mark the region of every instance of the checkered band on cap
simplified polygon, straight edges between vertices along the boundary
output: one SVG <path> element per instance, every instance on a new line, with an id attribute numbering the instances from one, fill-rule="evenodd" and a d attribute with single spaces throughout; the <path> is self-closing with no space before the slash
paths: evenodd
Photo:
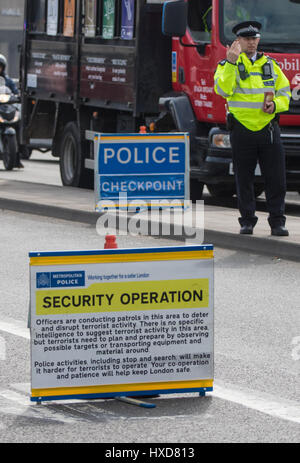
<path id="1" fill-rule="evenodd" d="M 257 21 L 245 21 L 235 25 L 232 30 L 232 32 L 238 36 L 249 37 L 260 37 L 260 31 L 262 27 L 261 23 Z"/>
<path id="2" fill-rule="evenodd" d="M 258 37 L 260 37 L 259 29 L 251 25 L 247 26 L 249 27 L 240 28 L 242 29 L 237 30 L 236 35 L 247 34 L 249 33 L 250 34 L 253 36 Z"/>

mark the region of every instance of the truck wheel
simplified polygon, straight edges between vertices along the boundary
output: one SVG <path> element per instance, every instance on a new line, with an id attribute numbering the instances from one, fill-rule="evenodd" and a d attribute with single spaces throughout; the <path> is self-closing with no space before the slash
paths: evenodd
<path id="1" fill-rule="evenodd" d="M 220 184 L 208 184 L 207 186 L 208 190 L 211 195 L 212 196 L 216 198 L 229 198 L 233 196 L 236 192 L 236 189 L 234 185 Z"/>
<path id="2" fill-rule="evenodd" d="M 60 172 L 63 185 L 67 186 L 89 188 L 93 188 L 93 172 L 84 167 L 84 157 L 82 153 L 82 142 L 80 138 L 80 132 L 76 123 L 74 122 L 69 122 L 66 126 L 63 132 L 60 147 Z"/>
<path id="3" fill-rule="evenodd" d="M 190 199 L 193 203 L 194 202 L 197 200 L 201 200 L 202 198 L 204 183 L 201 182 L 196 179 L 192 178 L 191 180 L 190 178 Z"/>
<path id="4" fill-rule="evenodd" d="M 32 153 L 32 149 L 24 145 L 21 145 L 19 148 L 21 158 L 26 160 L 30 159 Z"/>
<path id="5" fill-rule="evenodd" d="M 3 138 L 3 160 L 4 166 L 7 171 L 11 170 L 15 167 L 17 155 L 17 143 L 16 136 L 14 135 L 5 135 Z"/>

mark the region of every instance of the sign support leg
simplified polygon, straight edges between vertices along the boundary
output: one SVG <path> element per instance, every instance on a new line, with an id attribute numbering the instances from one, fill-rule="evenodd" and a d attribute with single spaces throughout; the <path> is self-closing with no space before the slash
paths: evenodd
<path id="1" fill-rule="evenodd" d="M 130 397 L 117 397 L 116 400 L 127 403 L 133 405 L 145 408 L 155 408 L 156 406 L 157 405 L 153 404 L 141 401 L 141 400 L 134 399 Z"/>

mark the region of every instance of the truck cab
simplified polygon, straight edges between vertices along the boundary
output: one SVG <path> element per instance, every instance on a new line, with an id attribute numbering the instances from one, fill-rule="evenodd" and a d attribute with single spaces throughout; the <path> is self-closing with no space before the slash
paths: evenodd
<path id="1" fill-rule="evenodd" d="M 191 163 L 191 177 L 197 182 L 207 184 L 209 190 L 213 195 L 221 197 L 234 195 L 235 190 L 229 133 L 226 129 L 226 100 L 214 93 L 214 73 L 219 62 L 226 58 L 226 49 L 236 38 L 232 32 L 232 27 L 240 22 L 252 19 L 260 22 L 262 26 L 259 49 L 276 60 L 290 81 L 292 90 L 292 96 L 289 112 L 280 115 L 280 123 L 287 164 L 287 182 L 289 190 L 300 190 L 300 134 L 298 128 L 300 124 L 300 43 L 298 31 L 298 21 L 300 14 L 300 5 L 298 1 L 290 0 L 272 0 L 272 2 L 260 0 L 185 0 L 165 3 L 164 26 L 167 34 L 172 36 L 172 77 L 174 94 L 168 99 L 164 98 L 163 102 L 177 117 L 177 128 L 181 130 L 186 127 L 185 121 L 180 120 L 181 109 L 184 99 L 186 107 L 190 106 L 190 115 L 193 119 Z M 257 196 L 263 189 L 263 180 L 257 168 L 256 185 Z M 175 16 L 181 19 L 174 22 Z M 202 188 L 198 183 L 198 192 Z"/>

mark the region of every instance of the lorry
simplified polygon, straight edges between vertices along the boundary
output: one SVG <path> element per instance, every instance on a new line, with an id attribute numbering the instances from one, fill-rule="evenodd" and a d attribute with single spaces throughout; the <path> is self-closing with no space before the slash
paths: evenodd
<path id="1" fill-rule="evenodd" d="M 280 115 L 281 134 L 286 153 L 287 183 L 289 191 L 300 191 L 300 41 L 298 31 L 300 12 L 300 0 L 174 0 L 168 1 L 150 0 L 26 0 L 25 5 L 25 25 L 21 59 L 22 122 L 21 135 L 23 144 L 51 149 L 53 156 L 59 157 L 62 182 L 66 186 L 89 187 L 93 185 L 94 154 L 92 141 L 86 139 L 86 131 L 109 133 L 137 133 L 141 125 L 154 132 L 188 132 L 190 136 L 190 189 L 192 199 L 201 199 L 204 184 L 213 196 L 224 198 L 235 194 L 235 187 L 230 138 L 226 126 L 226 101 L 214 93 L 214 73 L 218 63 L 226 57 L 226 48 L 235 38 L 232 32 L 233 25 L 247 19 L 259 20 L 262 25 L 261 49 L 277 61 L 291 82 L 292 96 L 289 112 Z M 258 166 L 255 179 L 256 196 L 263 192 L 263 180 Z"/>

